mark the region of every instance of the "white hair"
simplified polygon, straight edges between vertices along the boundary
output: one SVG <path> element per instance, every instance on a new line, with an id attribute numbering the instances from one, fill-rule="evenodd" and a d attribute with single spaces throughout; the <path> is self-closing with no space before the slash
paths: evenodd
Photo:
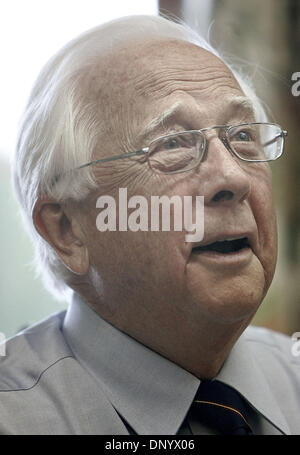
<path id="1" fill-rule="evenodd" d="M 104 121 L 99 110 L 99 100 L 87 100 L 82 89 L 82 76 L 94 66 L 101 64 L 101 58 L 113 52 L 118 45 L 140 39 L 176 38 L 195 44 L 219 57 L 232 71 L 245 94 L 251 98 L 257 111 L 257 120 L 264 121 L 265 117 L 263 109 L 253 90 L 249 81 L 228 64 L 208 42 L 185 24 L 176 23 L 158 16 L 130 16 L 115 20 L 87 31 L 69 43 L 50 59 L 39 75 L 30 95 L 21 123 L 13 166 L 13 176 L 15 191 L 21 206 L 24 220 L 35 245 L 37 271 L 42 274 L 46 287 L 58 298 L 68 298 L 71 290 L 66 284 L 73 274 L 64 265 L 55 251 L 36 231 L 33 224 L 32 213 L 36 199 L 40 196 L 46 194 L 61 202 L 71 199 L 77 201 L 84 199 L 96 185 L 93 175 L 92 167 L 87 167 L 74 175 L 73 169 L 82 164 L 91 161 L 101 134 L 104 129 Z M 53 184 L 57 176 L 66 172 L 64 178 Z"/>

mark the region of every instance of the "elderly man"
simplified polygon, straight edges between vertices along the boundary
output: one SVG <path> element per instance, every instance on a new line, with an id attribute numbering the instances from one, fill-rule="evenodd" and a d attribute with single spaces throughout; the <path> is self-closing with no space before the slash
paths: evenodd
<path id="1" fill-rule="evenodd" d="M 50 289 L 60 295 L 72 292 L 69 308 L 22 332 L 7 343 L 7 356 L 2 358 L 0 381 L 0 434 L 166 434 L 300 434 L 300 359 L 292 356 L 288 337 L 260 328 L 247 327 L 267 292 L 274 274 L 277 250 L 276 220 L 273 205 L 269 161 L 277 159 L 283 150 L 285 132 L 278 125 L 267 123 L 264 113 L 252 89 L 217 54 L 205 41 L 188 28 L 159 17 L 144 16 L 120 19 L 89 31 L 67 45 L 47 63 L 33 88 L 21 127 L 14 167 L 15 186 L 27 226 L 34 239 L 40 268 Z M 125 207 L 119 191 L 126 190 L 126 199 L 138 197 L 150 204 L 138 216 L 147 215 L 152 197 L 192 197 L 192 217 L 195 222 L 196 196 L 203 198 L 203 235 L 196 241 L 187 241 L 187 229 L 151 229 L 149 218 L 147 229 L 136 221 L 134 230 L 123 220 L 134 206 Z"/>

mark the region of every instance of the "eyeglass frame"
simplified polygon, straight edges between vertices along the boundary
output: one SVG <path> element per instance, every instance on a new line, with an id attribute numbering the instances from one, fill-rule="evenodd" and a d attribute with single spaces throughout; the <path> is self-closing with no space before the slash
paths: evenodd
<path id="1" fill-rule="evenodd" d="M 263 122 L 247 122 L 234 125 L 216 125 L 196 130 L 189 130 L 172 133 L 157 138 L 150 142 L 149 146 L 145 147 L 140 150 L 121 154 L 96 160 L 86 163 L 75 168 L 75 171 L 89 166 L 116 160 L 121 159 L 149 154 L 150 147 L 155 142 L 169 137 L 187 133 L 201 133 L 214 129 L 223 129 L 225 132 L 225 136 L 221 140 L 225 147 L 235 156 L 242 161 L 254 163 L 255 162 L 268 162 L 277 160 L 283 153 L 285 142 L 285 138 L 288 134 L 286 130 L 283 130 L 281 126 L 275 123 Z M 230 144 L 230 140 L 228 137 L 228 130 L 236 127 L 244 126 L 248 125 L 270 125 L 278 127 L 282 132 L 270 141 L 264 144 L 264 146 L 268 145 L 281 136 L 283 140 L 280 155 L 273 159 L 257 160 L 259 159 L 254 160 L 243 158 L 236 153 L 232 148 Z M 184 169 L 179 171 L 169 172 L 172 173 L 178 173 L 187 172 L 198 166 L 202 159 L 207 148 L 207 140 L 205 135 L 203 134 L 204 143 L 203 150 L 198 162 L 192 168 Z M 162 174 L 169 174 L 166 172 Z"/>

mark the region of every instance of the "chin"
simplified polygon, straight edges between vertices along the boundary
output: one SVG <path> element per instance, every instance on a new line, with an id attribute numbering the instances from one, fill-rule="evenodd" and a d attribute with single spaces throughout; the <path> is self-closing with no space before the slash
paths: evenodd
<path id="1" fill-rule="evenodd" d="M 270 283 L 266 278 L 265 270 L 259 260 L 252 260 L 245 268 L 235 269 L 226 268 L 214 273 L 207 269 L 195 267 L 190 269 L 188 285 L 188 294 L 193 303 L 193 307 L 197 309 L 198 314 L 202 315 L 218 323 L 228 324 L 247 319 L 252 318 L 258 309 L 265 296 Z"/>
<path id="2" fill-rule="evenodd" d="M 260 283 L 253 287 L 246 286 L 238 286 L 230 285 L 223 288 L 216 286 L 206 293 L 203 293 L 203 288 L 201 294 L 193 295 L 191 297 L 193 301 L 193 306 L 197 308 L 198 314 L 207 317 L 212 323 L 213 319 L 217 324 L 231 324 L 240 321 L 252 319 L 264 298 L 265 293 L 264 286 Z"/>

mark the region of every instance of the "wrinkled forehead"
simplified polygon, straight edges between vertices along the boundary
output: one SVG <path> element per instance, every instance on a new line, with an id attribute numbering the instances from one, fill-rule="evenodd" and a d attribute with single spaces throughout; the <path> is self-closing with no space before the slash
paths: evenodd
<path id="1" fill-rule="evenodd" d="M 211 80 L 215 80 L 219 86 L 223 85 L 235 89 L 239 89 L 239 85 L 228 67 L 214 54 L 194 44 L 178 39 L 154 38 L 127 44 L 115 50 L 107 58 L 106 65 L 109 84 L 114 86 L 115 91 L 119 87 L 123 90 L 128 89 L 128 96 L 132 90 L 137 95 L 142 95 L 156 97 L 167 93 L 171 90 L 176 88 L 176 83 L 181 84 L 183 90 L 187 89 L 194 90 L 196 83 L 198 90 L 205 90 Z"/>
<path id="2" fill-rule="evenodd" d="M 221 101 L 213 107 L 213 111 L 222 111 L 224 102 L 228 97 L 232 98 L 242 96 L 243 92 L 231 71 L 219 58 L 210 52 L 200 47 L 182 40 L 176 39 L 157 38 L 146 41 L 139 41 L 125 44 L 109 53 L 99 64 L 96 80 L 100 81 L 101 87 L 96 95 L 100 101 L 102 114 L 105 118 L 106 130 L 111 138 L 123 141 L 122 133 L 131 136 L 131 142 L 151 119 L 167 109 L 170 104 L 181 100 L 186 108 L 190 110 L 193 104 L 198 109 L 213 105 L 216 98 Z"/>

